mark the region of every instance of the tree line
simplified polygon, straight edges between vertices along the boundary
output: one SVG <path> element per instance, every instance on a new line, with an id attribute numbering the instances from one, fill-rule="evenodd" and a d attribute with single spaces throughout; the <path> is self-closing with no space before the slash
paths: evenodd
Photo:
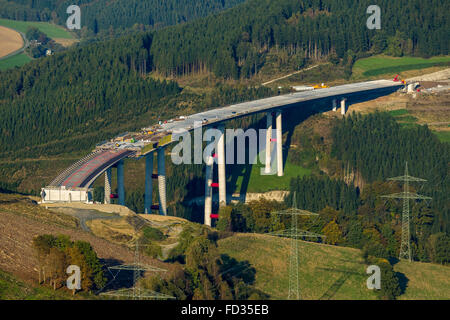
<path id="1" fill-rule="evenodd" d="M 44 234 L 34 238 L 32 244 L 38 263 L 39 271 L 39 283 L 49 283 L 55 290 L 64 285 L 65 281 L 68 277 L 66 270 L 69 265 L 76 265 L 80 267 L 81 273 L 81 288 L 84 292 L 102 288 L 106 283 L 106 279 L 103 273 L 102 266 L 93 248 L 88 242 L 82 241 L 71 241 L 69 237 L 64 235 L 53 236 L 55 235 Z"/>
<path id="2" fill-rule="evenodd" d="M 69 0 L 58 1 L 38 0 L 0 0 L 0 18 L 29 21 L 50 21 L 64 26 L 68 15 L 65 11 L 69 5 L 78 5 L 81 9 L 81 25 L 96 34 L 103 30 L 129 28 L 136 24 L 141 24 L 157 28 L 181 23 L 224 10 L 244 1 L 245 0 L 213 0 L 201 1 L 167 0 L 163 1 L 153 0 L 125 0 L 119 1 L 95 0 L 79 0 L 75 1 Z"/>

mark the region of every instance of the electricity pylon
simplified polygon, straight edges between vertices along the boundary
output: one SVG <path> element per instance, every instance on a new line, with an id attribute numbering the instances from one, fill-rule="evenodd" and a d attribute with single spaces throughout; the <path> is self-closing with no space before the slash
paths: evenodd
<path id="1" fill-rule="evenodd" d="M 272 232 L 269 234 L 283 237 L 287 237 L 291 239 L 290 244 L 289 267 L 289 284 L 288 299 L 296 300 L 300 300 L 299 270 L 298 239 L 304 237 L 325 237 L 322 235 L 307 231 L 298 229 L 298 216 L 318 216 L 318 214 L 304 210 L 297 209 L 296 198 L 296 194 L 294 191 L 293 200 L 293 206 L 289 209 L 273 213 L 275 214 L 286 215 L 291 215 L 291 228 L 286 230 Z"/>
<path id="2" fill-rule="evenodd" d="M 153 266 L 141 264 L 140 259 L 140 251 L 138 231 L 146 224 L 141 220 L 136 227 L 135 225 L 136 231 L 135 237 L 136 237 L 135 243 L 134 264 L 128 264 L 108 267 L 109 271 L 113 270 L 117 270 L 117 274 L 113 275 L 114 280 L 119 272 L 123 270 L 128 271 L 133 271 L 133 287 L 130 289 L 122 289 L 105 292 L 99 294 L 103 295 L 117 297 L 124 297 L 130 299 L 136 300 L 147 299 L 175 299 L 175 297 L 164 294 L 150 290 L 145 290 L 141 289 L 138 281 L 140 276 L 142 272 L 148 271 L 157 272 L 164 272 L 167 270 Z M 147 246 L 146 244 L 141 246 Z"/>
<path id="3" fill-rule="evenodd" d="M 409 203 L 409 199 L 415 199 L 428 200 L 432 198 L 414 193 L 409 192 L 409 182 L 423 182 L 427 181 L 427 180 L 410 176 L 408 174 L 408 165 L 406 161 L 405 168 L 405 172 L 404 176 L 389 178 L 386 180 L 395 181 L 403 181 L 404 187 L 403 192 L 382 196 L 384 198 L 388 198 L 403 199 L 402 224 L 401 246 L 400 247 L 399 259 L 407 260 L 411 262 L 412 260 L 410 244 L 410 226 Z"/>

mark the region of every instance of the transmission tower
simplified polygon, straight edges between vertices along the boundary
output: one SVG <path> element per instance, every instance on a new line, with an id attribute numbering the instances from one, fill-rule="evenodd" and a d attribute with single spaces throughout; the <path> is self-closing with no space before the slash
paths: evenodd
<path id="1" fill-rule="evenodd" d="M 305 210 L 297 209 L 296 198 L 296 194 L 294 191 L 293 200 L 293 206 L 286 210 L 275 212 L 273 214 L 287 215 L 291 215 L 291 228 L 284 230 L 271 232 L 270 234 L 282 237 L 287 237 L 291 239 L 290 243 L 289 266 L 289 284 L 288 299 L 296 300 L 300 300 L 299 270 L 298 239 L 304 237 L 325 237 L 322 235 L 307 231 L 298 229 L 298 216 L 317 216 L 319 215 Z"/>
<path id="2" fill-rule="evenodd" d="M 410 243 L 410 226 L 409 203 L 409 199 L 415 199 L 428 200 L 432 198 L 414 193 L 409 192 L 409 182 L 423 182 L 427 181 L 427 180 L 410 176 L 408 174 L 408 164 L 406 161 L 405 166 L 405 175 L 397 177 L 389 178 L 386 180 L 393 181 L 402 181 L 404 188 L 403 192 L 383 196 L 381 197 L 386 198 L 403 199 L 402 224 L 401 244 L 400 248 L 399 259 L 407 260 L 411 262 L 412 261 Z"/>
<path id="3" fill-rule="evenodd" d="M 116 297 L 122 297 L 135 300 L 148 299 L 175 299 L 175 297 L 164 294 L 150 290 L 144 289 L 146 290 L 141 289 L 138 281 L 140 277 L 142 272 L 150 271 L 153 272 L 164 272 L 167 270 L 153 266 L 145 265 L 140 262 L 140 249 L 138 231 L 146 224 L 142 222 L 135 226 L 136 230 L 135 238 L 136 238 L 135 242 L 134 263 L 108 267 L 108 269 L 113 276 L 113 282 L 120 271 L 133 271 L 133 287 L 130 289 L 122 289 L 105 292 L 100 294 L 102 295 Z M 115 275 L 110 270 L 115 270 L 117 271 Z M 148 246 L 146 245 L 140 245 L 143 246 Z"/>

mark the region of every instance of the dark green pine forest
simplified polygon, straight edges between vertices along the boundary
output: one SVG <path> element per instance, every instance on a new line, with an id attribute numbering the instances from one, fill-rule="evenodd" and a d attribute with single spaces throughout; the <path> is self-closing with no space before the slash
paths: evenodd
<path id="1" fill-rule="evenodd" d="M 226 9 L 243 2 L 244 0 L 123 0 L 110 1 L 106 0 L 64 0 L 60 1 L 42 0 L 0 0 L 0 17 L 9 19 L 31 21 L 51 21 L 64 26 L 68 15 L 65 11 L 69 5 L 78 5 L 81 9 L 81 24 L 95 34 L 104 30 L 129 28 L 137 24 L 157 28 L 182 23 Z"/>
<path id="2" fill-rule="evenodd" d="M 434 1 L 404 0 L 376 2 L 381 7 L 382 30 L 369 30 L 366 26 L 367 15 L 365 10 L 372 3 L 368 0 L 359 1 L 349 0 L 308 0 L 304 1 L 292 0 L 249 0 L 243 4 L 219 14 L 200 19 L 188 24 L 165 29 L 155 34 L 151 52 L 156 70 L 166 74 L 183 74 L 195 71 L 209 70 L 222 77 L 229 78 L 249 77 L 257 73 L 266 61 L 269 50 L 285 50 L 297 60 L 300 67 L 306 59 L 328 59 L 337 63 L 342 58 L 344 64 L 351 65 L 356 57 L 369 53 L 379 53 L 389 49 L 400 49 L 399 54 L 425 56 L 447 54 L 449 49 L 448 34 L 450 27 L 445 8 L 450 9 L 448 1 L 440 0 Z"/>

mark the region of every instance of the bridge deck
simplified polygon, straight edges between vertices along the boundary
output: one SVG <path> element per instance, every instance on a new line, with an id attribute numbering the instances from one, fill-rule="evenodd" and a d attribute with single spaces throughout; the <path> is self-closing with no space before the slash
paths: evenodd
<path id="1" fill-rule="evenodd" d="M 372 81 L 342 85 L 339 86 L 304 92 L 298 92 L 241 103 L 214 109 L 188 116 L 185 120 L 162 124 L 161 131 L 171 131 L 175 133 L 181 130 L 192 130 L 194 127 L 194 122 L 202 122 L 206 119 L 208 121 L 207 125 L 215 124 L 235 118 L 259 112 L 285 108 L 297 103 L 326 98 L 338 97 L 345 97 L 352 94 L 363 93 L 368 93 L 372 91 L 377 91 L 385 89 L 394 89 L 402 86 L 404 84 L 390 80 L 378 80 Z"/>
<path id="2" fill-rule="evenodd" d="M 86 158 L 86 160 L 80 162 L 68 172 L 59 177 L 59 181 L 51 185 L 53 186 L 65 186 L 66 188 L 89 187 L 96 178 L 108 168 L 112 166 L 121 160 L 131 155 L 132 151 L 128 150 L 102 150 L 104 151 L 97 152 L 91 156 Z"/>
<path id="3" fill-rule="evenodd" d="M 377 80 L 365 82 L 349 84 L 317 90 L 304 92 L 299 92 L 241 103 L 211 110 L 191 115 L 183 120 L 163 124 L 159 130 L 169 133 L 176 133 L 182 130 L 192 131 L 195 122 L 203 122 L 203 125 L 210 125 L 251 114 L 260 112 L 289 107 L 301 102 L 310 101 L 318 99 L 346 97 L 353 94 L 362 93 L 368 93 L 376 91 L 389 89 L 393 90 L 403 85 L 401 83 L 390 80 Z M 107 169 L 123 159 L 134 155 L 136 151 L 124 148 L 117 148 L 119 149 L 98 150 L 86 156 L 61 173 L 58 177 L 53 180 L 50 186 L 64 186 L 68 188 L 82 187 L 89 187 L 97 177 Z"/>

